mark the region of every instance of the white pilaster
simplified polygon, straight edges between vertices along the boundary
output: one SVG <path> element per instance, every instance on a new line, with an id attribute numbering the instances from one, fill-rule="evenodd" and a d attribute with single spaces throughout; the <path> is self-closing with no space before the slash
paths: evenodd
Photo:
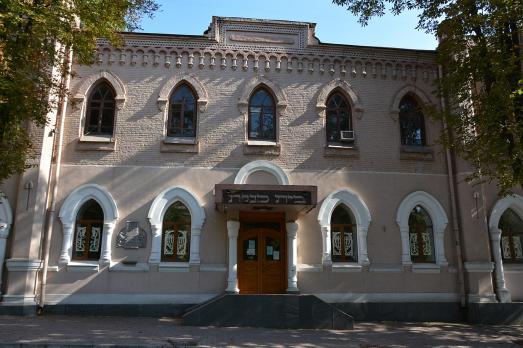
<path id="1" fill-rule="evenodd" d="M 327 226 L 321 226 L 322 238 L 322 245 L 323 249 L 322 256 L 322 264 L 325 266 L 331 266 L 332 264 L 331 253 L 331 232 L 330 225 L 325 225 Z"/>
<path id="2" fill-rule="evenodd" d="M 73 230 L 74 224 L 70 223 L 66 223 L 62 222 L 63 228 L 63 234 L 62 247 L 59 262 L 60 265 L 67 265 L 70 261 L 72 256 L 72 252 L 73 240 L 72 242 L 73 234 Z"/>
<path id="3" fill-rule="evenodd" d="M 496 292 L 500 303 L 507 303 L 511 302 L 511 298 L 510 293 L 506 286 L 501 251 L 500 243 L 501 239 L 501 231 L 497 228 L 491 228 L 490 235 L 491 244 L 491 248 L 493 253 L 495 266 Z"/>
<path id="4" fill-rule="evenodd" d="M 7 238 L 9 234 L 9 224 L 1 222 L 0 223 L 0 290 L 1 288 L 2 272 L 5 258 L 6 244 Z"/>
<path id="5" fill-rule="evenodd" d="M 102 242 L 101 249 L 100 262 L 99 260 L 100 265 L 110 265 L 111 261 L 111 247 L 112 235 L 114 231 L 115 227 L 115 220 L 110 222 L 104 222 L 103 227 Z"/>
<path id="6" fill-rule="evenodd" d="M 151 252 L 149 260 L 149 263 L 155 264 L 159 264 L 160 263 L 161 255 L 161 247 L 162 229 L 162 225 L 160 224 L 151 224 L 152 231 Z"/>
<path id="7" fill-rule="evenodd" d="M 287 238 L 287 246 L 288 258 L 287 256 L 288 264 L 288 285 L 287 292 L 299 292 L 297 285 L 297 238 L 298 224 L 295 222 L 286 222 Z"/>
<path id="8" fill-rule="evenodd" d="M 237 241 L 240 225 L 239 221 L 227 221 L 227 226 L 229 242 L 229 253 L 228 276 L 228 283 L 227 287 L 226 292 L 233 293 L 240 293 L 237 284 Z"/>
<path id="9" fill-rule="evenodd" d="M 357 229 L 360 233 L 357 233 L 358 245 L 358 250 L 359 254 L 358 257 L 358 261 L 359 265 L 368 266 L 370 263 L 368 255 L 367 241 L 366 243 L 367 238 L 368 228 L 365 226 L 359 225 L 358 224 Z"/>
<path id="10" fill-rule="evenodd" d="M 400 227 L 401 236 L 402 248 L 402 263 L 404 266 L 408 266 L 412 265 L 410 251 L 409 232 L 408 225 L 405 229 L 405 227 Z"/>
<path id="11" fill-rule="evenodd" d="M 201 228 L 199 227 L 193 227 L 192 226 L 191 231 L 190 257 L 189 264 L 192 265 L 199 265 L 200 263 L 200 254 L 199 252 L 200 248 L 200 244 Z"/>
<path id="12" fill-rule="evenodd" d="M 444 230 L 440 228 L 441 229 L 437 229 L 434 231 L 434 235 L 435 253 L 436 253 L 435 258 L 437 264 L 441 266 L 446 266 L 448 265 L 448 261 L 446 259 L 444 249 Z"/>

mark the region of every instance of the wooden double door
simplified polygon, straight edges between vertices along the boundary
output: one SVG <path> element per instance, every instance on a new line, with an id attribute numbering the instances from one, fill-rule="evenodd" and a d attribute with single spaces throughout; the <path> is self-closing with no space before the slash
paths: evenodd
<path id="1" fill-rule="evenodd" d="M 286 257 L 285 252 L 286 248 L 284 234 L 283 223 L 277 222 L 244 222 L 241 227 L 238 242 L 238 283 L 240 294 L 260 294 L 285 293 L 286 289 Z"/>

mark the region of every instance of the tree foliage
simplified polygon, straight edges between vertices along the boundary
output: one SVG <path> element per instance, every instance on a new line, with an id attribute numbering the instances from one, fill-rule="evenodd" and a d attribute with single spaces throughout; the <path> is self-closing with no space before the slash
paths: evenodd
<path id="1" fill-rule="evenodd" d="M 337 4 L 343 6 L 359 17 L 359 22 L 365 26 L 372 16 L 381 16 L 388 10 L 395 14 L 414 9 L 420 11 L 417 28 L 441 37 L 437 52 L 437 60 L 444 72 L 438 83 L 438 92 L 448 102 L 444 110 L 431 109 L 431 115 L 444 121 L 451 131 L 442 134 L 442 142 L 453 149 L 473 165 L 474 173 L 471 178 L 486 178 L 496 182 L 501 195 L 507 193 L 513 186 L 523 186 L 523 1 L 519 0 L 333 0 Z"/>
<path id="2" fill-rule="evenodd" d="M 47 115 L 61 97 L 67 92 L 62 84 L 62 78 L 66 68 L 63 48 L 73 48 L 76 60 L 82 64 L 92 64 L 97 38 L 106 38 L 116 45 L 121 43 L 119 31 L 136 29 L 141 17 L 145 15 L 151 16 L 159 7 L 153 0 L 3 0 L 0 3 L 0 183 L 14 173 L 21 172 L 27 167 L 29 159 L 34 155 L 29 128 L 34 126 L 41 127 L 47 122 Z M 50 99 L 53 94 L 59 97 Z"/>

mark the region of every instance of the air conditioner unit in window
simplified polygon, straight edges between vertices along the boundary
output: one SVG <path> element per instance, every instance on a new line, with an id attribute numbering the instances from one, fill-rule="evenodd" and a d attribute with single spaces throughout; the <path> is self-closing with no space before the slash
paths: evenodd
<path id="1" fill-rule="evenodd" d="M 355 132 L 353 131 L 340 131 L 340 141 L 345 142 L 353 142 L 355 139 Z"/>

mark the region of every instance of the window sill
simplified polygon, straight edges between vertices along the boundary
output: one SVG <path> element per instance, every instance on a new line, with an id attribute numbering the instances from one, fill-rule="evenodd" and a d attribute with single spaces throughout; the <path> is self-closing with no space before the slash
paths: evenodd
<path id="1" fill-rule="evenodd" d="M 323 265 L 321 264 L 299 264 L 298 267 L 298 272 L 322 272 L 323 270 Z"/>
<path id="2" fill-rule="evenodd" d="M 193 145 L 198 143 L 195 137 L 174 137 L 168 136 L 164 138 L 163 142 L 166 144 L 186 144 L 190 145 L 191 144 Z"/>
<path id="3" fill-rule="evenodd" d="M 416 146 L 402 145 L 400 148 L 400 159 L 405 160 L 434 161 L 434 151 L 432 147 L 426 146 Z"/>
<path id="4" fill-rule="evenodd" d="M 504 262 L 503 266 L 504 270 L 504 272 L 511 273 L 523 273 L 523 263 L 517 264 L 519 263 L 508 263 Z"/>
<path id="5" fill-rule="evenodd" d="M 343 143 L 332 143 L 326 145 L 324 151 L 324 157 L 342 157 L 355 158 L 359 158 L 359 151 L 357 146 L 353 143 L 341 144 Z"/>
<path id="6" fill-rule="evenodd" d="M 440 265 L 433 263 L 413 263 L 412 268 L 412 272 L 415 273 L 440 273 L 441 269 Z"/>
<path id="7" fill-rule="evenodd" d="M 244 144 L 243 149 L 244 155 L 269 155 L 276 156 L 280 155 L 281 151 L 281 147 L 279 143 L 271 141 L 248 140 Z"/>
<path id="8" fill-rule="evenodd" d="M 165 137 L 160 145 L 160 152 L 173 153 L 199 153 L 199 143 L 196 138 L 171 137 Z"/>
<path id="9" fill-rule="evenodd" d="M 161 272 L 189 272 L 190 267 L 188 262 L 160 262 L 158 267 L 158 271 Z"/>
<path id="10" fill-rule="evenodd" d="M 109 268 L 109 271 L 114 272 L 112 271 L 119 272 L 148 272 L 149 270 L 149 265 L 146 263 L 127 264 L 123 263 L 117 263 Z"/>
<path id="11" fill-rule="evenodd" d="M 354 262 L 354 263 L 333 262 L 332 265 L 332 272 L 361 272 L 363 268 L 360 264 Z"/>
<path id="12" fill-rule="evenodd" d="M 114 151 L 116 143 L 114 137 L 110 135 L 82 135 L 76 145 L 76 150 L 81 151 Z"/>
<path id="13" fill-rule="evenodd" d="M 72 261 L 67 264 L 67 271 L 76 272 L 98 272 L 99 270 L 99 263 L 95 261 Z"/>

